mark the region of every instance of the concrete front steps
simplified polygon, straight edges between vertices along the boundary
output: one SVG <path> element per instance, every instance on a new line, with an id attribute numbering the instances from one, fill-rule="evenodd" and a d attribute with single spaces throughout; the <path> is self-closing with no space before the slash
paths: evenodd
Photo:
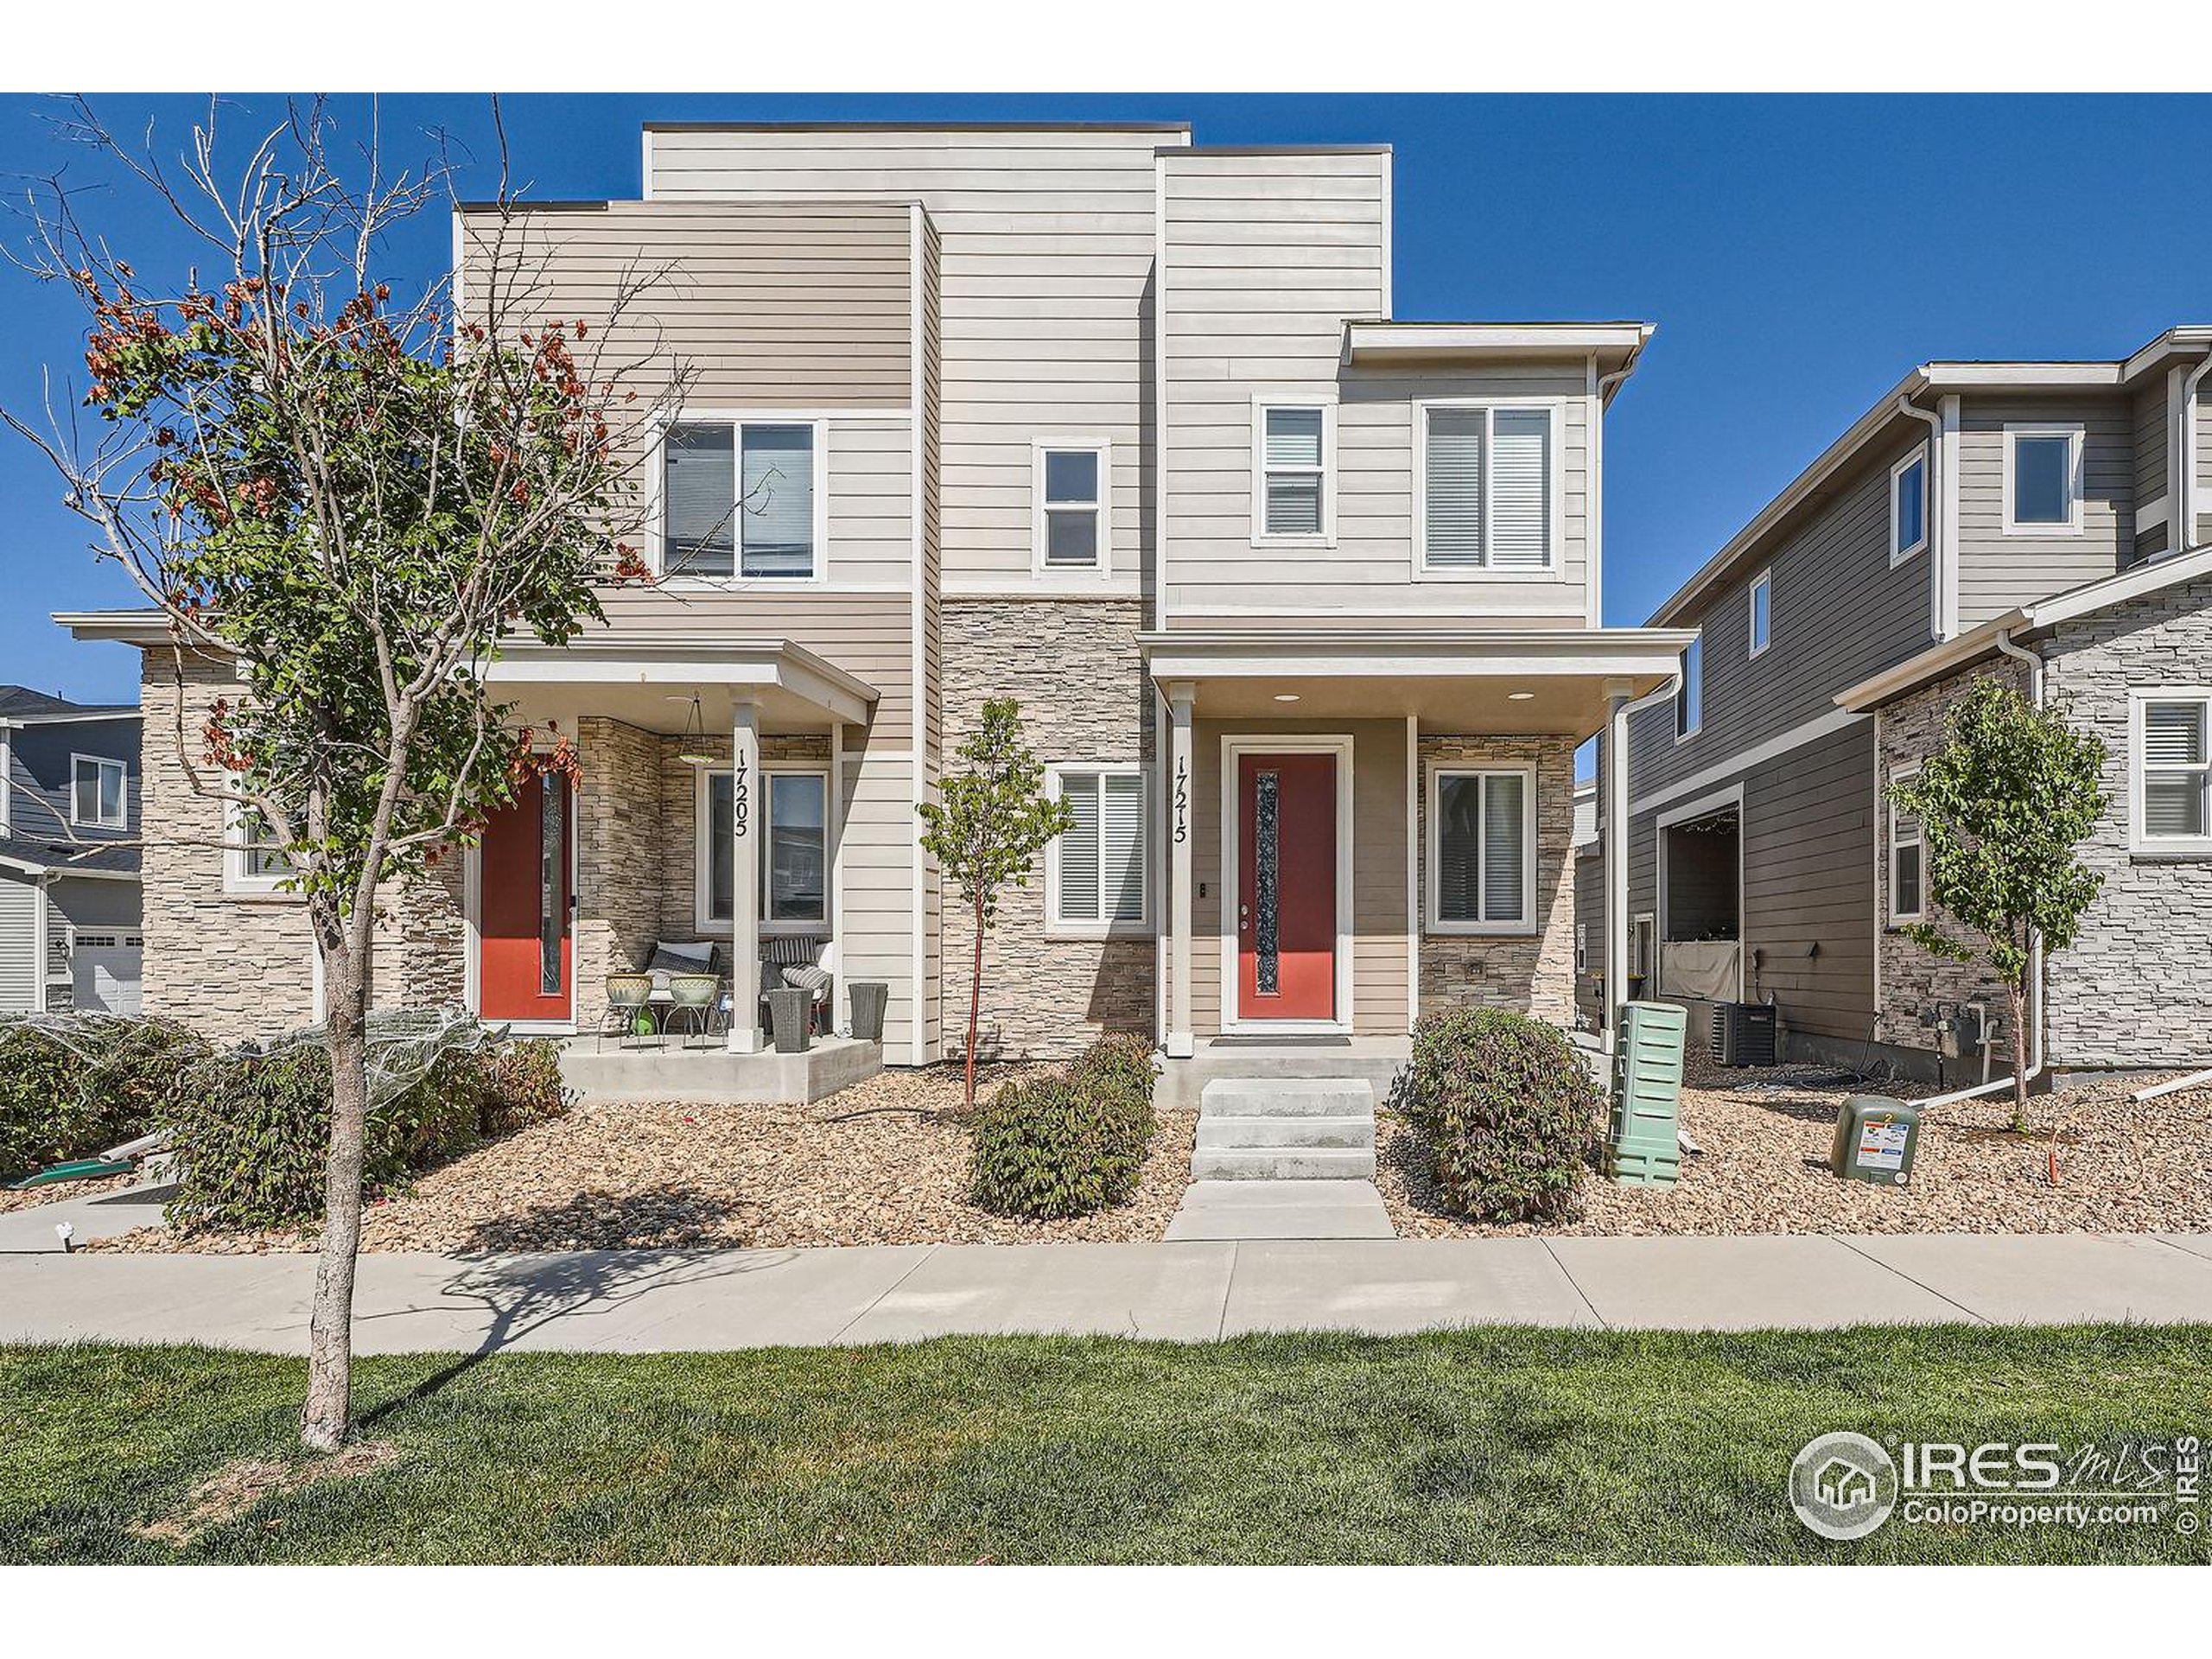
<path id="1" fill-rule="evenodd" d="M 1166 1233 L 1167 1239 L 1388 1238 L 1395 1234 L 1375 1185 L 1376 1136 L 1373 1086 L 1359 1077 L 1268 1077 L 1211 1080 L 1204 1088 L 1192 1161 L 1193 1181 Z"/>

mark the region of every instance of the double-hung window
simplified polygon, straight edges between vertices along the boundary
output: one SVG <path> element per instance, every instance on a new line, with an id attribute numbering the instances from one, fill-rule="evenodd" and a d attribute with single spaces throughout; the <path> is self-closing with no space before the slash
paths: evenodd
<path id="1" fill-rule="evenodd" d="M 1526 933 L 1534 931 L 1535 894 L 1535 781 L 1533 768 L 1432 767 L 1428 776 L 1427 918 L 1429 931 L 1439 933 Z"/>
<path id="2" fill-rule="evenodd" d="M 760 916 L 764 931 L 807 932 L 821 929 L 828 923 L 827 772 L 817 768 L 764 767 L 753 804 L 756 810 L 765 803 L 760 846 Z M 712 771 L 699 774 L 698 925 L 727 926 L 732 920 L 734 852 L 734 776 L 730 771 Z"/>
<path id="3" fill-rule="evenodd" d="M 670 426 L 664 442 L 662 461 L 662 571 L 664 575 L 714 578 L 811 579 L 820 573 L 823 445 L 817 423 L 685 420 Z"/>
<path id="4" fill-rule="evenodd" d="M 1683 649 L 1679 660 L 1679 681 L 1675 697 L 1676 741 L 1686 739 L 1700 730 L 1702 721 L 1702 688 L 1701 678 L 1702 639 L 1701 632 Z"/>
<path id="5" fill-rule="evenodd" d="M 2131 692 L 2131 741 L 2133 793 L 2131 849 L 2144 854 L 2212 855 L 2212 689 L 2183 688 Z"/>
<path id="6" fill-rule="evenodd" d="M 71 823 L 78 826 L 117 829 L 127 828 L 127 766 L 124 760 L 80 754 L 73 756 Z"/>
<path id="7" fill-rule="evenodd" d="M 1748 656 L 1755 658 L 1767 650 L 1771 639 L 1772 573 L 1769 569 L 1761 571 L 1751 582 L 1748 595 L 1749 632 Z"/>
<path id="8" fill-rule="evenodd" d="M 1048 769 L 1048 791 L 1070 808 L 1073 824 L 1047 844 L 1046 881 L 1051 928 L 1084 935 L 1140 931 L 1147 924 L 1145 774 L 1138 762 L 1056 766 Z"/>
<path id="9" fill-rule="evenodd" d="M 1923 921 L 1924 915 L 1924 849 L 1921 821 L 1891 801 L 1888 804 L 1889 830 L 1889 916 L 1892 924 Z M 1891 775 L 1893 786 L 1917 774 L 1917 766 L 1897 770 Z"/>
<path id="10" fill-rule="evenodd" d="M 1332 531 L 1334 511 L 1328 475 L 1332 447 L 1332 410 L 1326 405 L 1262 403 L 1255 404 L 1255 540 L 1326 541 Z"/>
<path id="11" fill-rule="evenodd" d="M 292 874 L 292 868 L 266 820 L 257 810 L 242 803 L 232 800 L 226 806 L 225 890 L 235 893 L 274 893 Z"/>
<path id="12" fill-rule="evenodd" d="M 1555 410 L 1551 406 L 1419 404 L 1420 567 L 1429 573 L 1541 573 L 1554 569 Z"/>
<path id="13" fill-rule="evenodd" d="M 1105 504 L 1110 467 L 1109 446 L 1102 441 L 1039 441 L 1034 454 L 1036 568 L 1039 573 L 1077 571 L 1104 573 L 1109 568 L 1109 526 Z"/>
<path id="14" fill-rule="evenodd" d="M 2082 528 L 2084 428 L 2079 423 L 2012 423 L 2005 427 L 2005 533 L 2057 535 L 2079 533 Z"/>
<path id="15" fill-rule="evenodd" d="M 1892 568 L 1924 550 L 1927 544 L 1927 451 L 1923 448 L 1895 465 L 1891 473 L 1891 518 L 1890 563 Z"/>

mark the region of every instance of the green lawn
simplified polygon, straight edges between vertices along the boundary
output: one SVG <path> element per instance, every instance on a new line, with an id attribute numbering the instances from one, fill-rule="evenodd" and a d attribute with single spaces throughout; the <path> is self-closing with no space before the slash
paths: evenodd
<path id="1" fill-rule="evenodd" d="M 1198 1348 L 1097 1339 L 946 1339 L 914 1346 L 689 1356 L 502 1356 L 454 1371 L 450 1356 L 371 1359 L 359 1367 L 359 1404 L 400 1455 L 388 1466 L 272 1497 L 182 1548 L 133 1535 L 232 1459 L 285 1455 L 303 1370 L 300 1362 L 188 1348 L 0 1347 L 0 1397 L 10 1430 L 0 1475 L 0 1557 L 12 1560 L 808 1561 L 2203 1560 L 2203 1543 L 2163 1529 L 1937 1529 L 1891 1523 L 1860 1544 L 1827 1544 L 1801 1528 L 1783 1497 L 1788 1464 L 1806 1439 L 1840 1427 L 1886 1438 L 2140 1441 L 2212 1429 L 2212 1331 L 2199 1327 L 1952 1328 L 1726 1337 L 1494 1330 L 1393 1339 L 1278 1336 Z"/>

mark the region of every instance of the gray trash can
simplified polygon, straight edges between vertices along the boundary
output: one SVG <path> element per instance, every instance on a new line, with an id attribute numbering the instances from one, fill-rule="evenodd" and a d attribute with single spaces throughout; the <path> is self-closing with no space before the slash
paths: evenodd
<path id="1" fill-rule="evenodd" d="M 787 988 L 767 992 L 774 1048 L 779 1052 L 796 1053 L 806 1052 L 810 1045 L 810 1007 L 813 995 L 804 988 Z"/>
<path id="2" fill-rule="evenodd" d="M 853 982 L 849 987 L 852 1036 L 857 1040 L 881 1041 L 888 994 L 888 983 L 877 982 Z"/>

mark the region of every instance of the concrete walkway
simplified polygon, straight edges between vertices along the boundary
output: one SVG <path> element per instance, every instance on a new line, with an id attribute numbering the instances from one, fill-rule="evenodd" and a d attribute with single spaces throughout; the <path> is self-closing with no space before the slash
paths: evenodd
<path id="1" fill-rule="evenodd" d="M 475 1351 L 502 1348 L 647 1352 L 906 1340 L 950 1333 L 1079 1332 L 1190 1341 L 1297 1328 L 1393 1333 L 1471 1324 L 1678 1329 L 1815 1327 L 1879 1322 L 2212 1321 L 2212 1238 L 2197 1235 L 1926 1235 L 1273 1242 L 887 1247 L 708 1253 L 594 1252 L 479 1259 L 375 1253 L 361 1258 L 356 1332 L 362 1351 Z M 0 1340 L 183 1340 L 292 1353 L 305 1351 L 313 1257 L 66 1255 L 51 1250 L 0 1255 Z"/>

